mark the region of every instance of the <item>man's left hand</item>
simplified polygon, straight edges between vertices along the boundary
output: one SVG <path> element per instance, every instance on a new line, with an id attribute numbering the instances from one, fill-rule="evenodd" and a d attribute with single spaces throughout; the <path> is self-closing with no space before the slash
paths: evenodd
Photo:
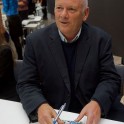
<path id="1" fill-rule="evenodd" d="M 84 107 L 75 121 L 79 122 L 84 116 L 87 116 L 87 120 L 86 124 L 98 124 L 100 120 L 101 114 L 101 109 L 99 105 L 96 101 L 93 100 L 91 101 Z"/>

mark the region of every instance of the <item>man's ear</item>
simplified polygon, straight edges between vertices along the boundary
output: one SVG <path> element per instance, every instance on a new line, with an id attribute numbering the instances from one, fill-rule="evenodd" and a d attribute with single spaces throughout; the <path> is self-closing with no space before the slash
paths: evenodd
<path id="1" fill-rule="evenodd" d="M 89 7 L 87 7 L 84 11 L 83 17 L 83 21 L 86 21 L 89 15 Z"/>

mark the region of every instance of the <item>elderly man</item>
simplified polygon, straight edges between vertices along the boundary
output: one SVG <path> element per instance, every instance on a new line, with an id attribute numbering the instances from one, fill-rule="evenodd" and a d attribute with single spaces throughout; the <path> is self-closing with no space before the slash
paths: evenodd
<path id="1" fill-rule="evenodd" d="M 107 33 L 100 29 L 89 25 L 85 23 L 86 20 L 89 14 L 88 0 L 55 0 L 55 23 L 48 26 L 42 29 L 38 30 L 27 37 L 24 59 L 23 63 L 23 67 L 17 87 L 24 108 L 29 116 L 33 119 L 34 116 L 37 116 L 40 124 L 52 124 L 52 118 L 56 118 L 56 113 L 54 109 L 59 109 L 62 104 L 66 102 L 66 106 L 65 110 L 68 111 L 80 113 L 78 117 L 74 121 L 80 121 L 84 115 L 88 117 L 87 120 L 87 124 L 98 124 L 101 116 L 106 116 L 114 99 L 117 95 L 119 90 L 120 84 L 120 78 L 116 71 L 113 60 L 111 49 L 111 37 Z M 64 123 L 60 119 L 56 119 L 58 123 Z"/>

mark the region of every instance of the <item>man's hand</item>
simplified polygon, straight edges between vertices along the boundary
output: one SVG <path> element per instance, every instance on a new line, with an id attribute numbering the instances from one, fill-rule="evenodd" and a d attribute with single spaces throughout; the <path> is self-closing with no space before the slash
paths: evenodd
<path id="1" fill-rule="evenodd" d="M 53 124 L 53 122 L 52 118 L 56 118 L 57 115 L 55 111 L 48 103 L 45 103 L 41 105 L 38 109 L 38 122 L 41 124 Z M 63 120 L 62 122 L 59 118 L 57 121 L 59 124 L 63 124 Z"/>
<path id="2" fill-rule="evenodd" d="M 91 102 L 90 102 L 84 107 L 75 121 L 77 121 L 77 122 L 81 120 L 84 116 L 87 116 L 87 120 L 86 124 L 98 124 L 100 120 L 101 114 L 101 109 L 98 103 L 97 102 L 92 100 Z"/>

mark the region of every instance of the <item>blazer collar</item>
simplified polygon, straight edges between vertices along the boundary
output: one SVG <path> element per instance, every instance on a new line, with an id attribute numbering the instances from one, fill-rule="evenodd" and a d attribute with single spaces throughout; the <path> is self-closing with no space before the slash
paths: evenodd
<path id="1" fill-rule="evenodd" d="M 50 48 L 54 58 L 59 71 L 60 71 L 60 73 L 62 77 L 62 79 L 63 79 L 68 90 L 70 93 L 70 83 L 69 76 L 68 72 L 65 58 L 61 44 L 60 39 L 61 41 L 56 24 L 52 24 L 52 27 L 49 33 L 50 40 L 48 42 Z M 80 36 L 78 40 L 79 40 L 77 51 L 77 54 L 75 68 L 75 88 L 76 88 L 79 81 L 80 75 L 82 71 L 84 64 L 86 61 L 86 59 L 88 55 L 90 48 L 88 37 L 87 25 L 85 23 L 82 27 L 81 35 Z M 81 39 L 83 40 L 80 40 Z"/>
<path id="2" fill-rule="evenodd" d="M 75 68 L 75 90 L 79 82 L 80 77 L 83 71 L 83 68 L 85 64 L 86 60 L 90 50 L 91 44 L 89 36 L 87 24 L 83 23 L 85 24 L 83 25 L 81 34 L 79 38 L 79 42 L 77 48 L 77 54 Z"/>
<path id="3" fill-rule="evenodd" d="M 49 33 L 50 41 L 49 39 L 48 44 L 54 59 L 55 59 L 56 64 L 63 80 L 64 80 L 65 85 L 70 93 L 70 81 L 68 72 L 65 58 L 62 47 L 60 40 L 61 41 L 58 31 L 56 24 L 53 24 L 51 25 L 52 27 Z"/>

